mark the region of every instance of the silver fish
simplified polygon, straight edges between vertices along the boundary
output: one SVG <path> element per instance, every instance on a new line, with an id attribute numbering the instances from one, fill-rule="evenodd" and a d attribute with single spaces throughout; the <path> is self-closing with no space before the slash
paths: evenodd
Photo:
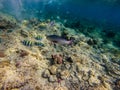
<path id="1" fill-rule="evenodd" d="M 67 44 L 71 44 L 72 42 L 72 40 L 67 40 L 59 36 L 55 35 L 50 35 L 46 37 L 48 38 L 47 39 L 55 43 L 62 44 L 63 45 Z"/>

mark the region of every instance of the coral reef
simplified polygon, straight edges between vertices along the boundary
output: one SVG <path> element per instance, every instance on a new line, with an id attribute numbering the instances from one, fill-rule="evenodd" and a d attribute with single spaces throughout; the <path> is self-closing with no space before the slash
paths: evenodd
<path id="1" fill-rule="evenodd" d="M 119 49 L 110 44 L 103 45 L 103 37 L 101 40 L 101 35 L 98 37 L 94 35 L 98 35 L 97 30 L 100 31 L 100 28 L 96 27 L 93 25 L 83 25 L 82 22 L 71 23 L 69 24 L 73 24 L 72 28 L 66 27 L 62 23 L 48 20 L 43 22 L 36 19 L 28 20 L 23 20 L 19 27 L 20 28 L 13 28 L 14 25 L 14 19 L 10 21 L 10 24 L 2 18 L 0 24 L 2 28 L 12 28 L 13 31 L 9 33 L 7 32 L 0 34 L 0 90 L 113 90 L 111 89 L 120 90 L 120 62 L 119 57 L 120 59 L 120 53 Z M 49 34 L 50 35 L 57 35 L 62 37 L 68 40 L 73 40 L 73 45 L 63 45 L 52 43 L 45 36 Z M 110 37 L 117 38 L 118 34 L 116 35 L 112 32 L 104 34 Z M 80 27 L 79 34 L 75 30 Z M 83 33 L 80 32 L 84 29 Z M 11 25 L 12 23 L 13 26 L 8 26 Z M 71 29 L 75 27 L 76 29 Z"/>
<path id="2" fill-rule="evenodd" d="M 11 16 L 8 15 L 1 12 L 0 13 L 0 29 L 8 29 L 15 28 L 17 23 L 16 19 Z"/>

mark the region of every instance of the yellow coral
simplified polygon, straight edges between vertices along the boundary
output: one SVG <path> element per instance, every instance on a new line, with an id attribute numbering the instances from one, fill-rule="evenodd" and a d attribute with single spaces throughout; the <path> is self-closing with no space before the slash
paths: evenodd
<path id="1" fill-rule="evenodd" d="M 30 21 L 24 20 L 22 21 L 22 25 L 26 26 L 29 22 Z"/>
<path id="2" fill-rule="evenodd" d="M 40 23 L 38 27 L 42 28 L 42 29 L 47 27 L 47 23 L 41 22 L 43 23 Z"/>

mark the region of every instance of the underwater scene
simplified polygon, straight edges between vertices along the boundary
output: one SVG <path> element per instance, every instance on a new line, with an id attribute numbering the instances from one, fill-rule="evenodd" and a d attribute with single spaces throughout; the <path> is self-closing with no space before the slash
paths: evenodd
<path id="1" fill-rule="evenodd" d="M 120 90 L 120 0 L 0 0 L 0 90 Z"/>

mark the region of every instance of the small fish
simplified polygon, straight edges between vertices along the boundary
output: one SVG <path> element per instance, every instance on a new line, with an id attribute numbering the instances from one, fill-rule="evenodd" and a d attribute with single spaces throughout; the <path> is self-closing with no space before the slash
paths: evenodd
<path id="1" fill-rule="evenodd" d="M 63 45 L 68 44 L 68 45 L 72 43 L 72 40 L 67 40 L 59 36 L 55 35 L 49 35 L 48 37 L 47 35 L 47 39 L 55 43 L 62 44 Z"/>
<path id="2" fill-rule="evenodd" d="M 37 46 L 44 47 L 44 44 L 40 42 L 35 42 L 34 44 Z"/>
<path id="3" fill-rule="evenodd" d="M 50 27 L 51 27 L 55 25 L 55 21 L 52 21 L 49 23 Z"/>
<path id="4" fill-rule="evenodd" d="M 27 40 L 23 40 L 25 41 L 22 41 L 23 45 L 28 46 L 33 46 L 33 42 Z"/>
<path id="5" fill-rule="evenodd" d="M 39 35 L 34 38 L 37 40 L 42 40 L 42 37 Z"/>

